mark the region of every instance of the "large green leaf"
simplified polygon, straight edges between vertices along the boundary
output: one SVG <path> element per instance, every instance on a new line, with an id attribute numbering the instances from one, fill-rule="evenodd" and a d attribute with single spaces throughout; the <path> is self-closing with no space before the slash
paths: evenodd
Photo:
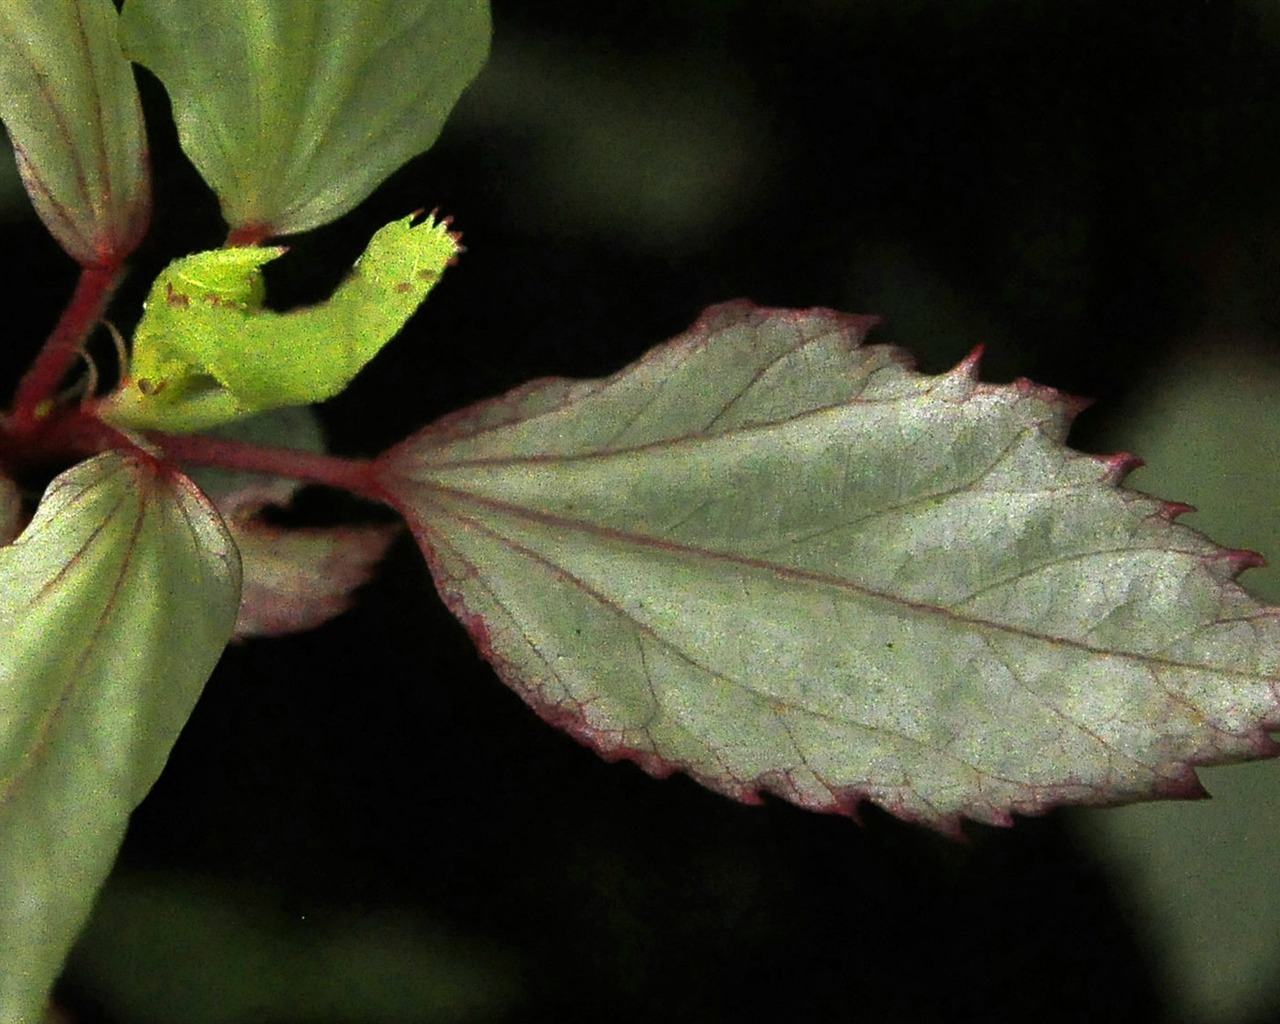
<path id="1" fill-rule="evenodd" d="M 216 512 L 188 480 L 141 457 L 107 452 L 62 474 L 49 486 L 31 524 L 13 544 L 0 550 L 0 1021 L 40 1021 L 44 999 L 112 863 L 130 814 L 155 781 L 234 627 L 240 584 L 239 558 Z"/>
<path id="2" fill-rule="evenodd" d="M 125 50 L 159 77 L 170 94 L 182 147 L 220 199 L 225 220 L 235 229 L 257 228 L 261 234 L 290 234 L 328 223 L 354 207 L 397 167 L 431 146 L 463 89 L 476 76 L 488 53 L 490 24 L 487 0 L 241 0 L 235 3 L 192 3 L 188 0 L 127 0 L 123 16 Z"/>
<path id="3" fill-rule="evenodd" d="M 766 791 L 817 809 L 850 811 L 867 799 L 904 817 L 953 830 L 963 815 L 995 824 L 1060 803 L 1096 803 L 1199 794 L 1192 766 L 1272 754 L 1264 724 L 1276 724 L 1280 624 L 1233 581 L 1253 557 L 1226 551 L 1173 521 L 1180 508 L 1115 486 L 1132 460 L 1082 455 L 1063 446 L 1074 405 L 1045 388 L 980 384 L 973 359 L 936 378 L 914 373 L 899 350 L 859 345 L 869 321 L 825 312 L 769 312 L 738 304 L 712 310 L 689 332 L 606 381 L 541 381 L 446 419 L 385 454 L 377 468 L 383 485 L 411 522 L 443 595 L 504 679 L 543 715 L 611 757 L 629 757 L 657 775 L 681 769 L 718 791 L 749 801 Z"/>
<path id="4" fill-rule="evenodd" d="M 132 68 L 122 55 L 117 38 L 117 12 L 110 0 L 5 0 L 0 5 L 0 115 L 12 140 L 22 177 L 38 213 L 62 246 L 83 265 L 118 262 L 133 249 L 145 231 L 151 209 L 144 128 Z"/>
<path id="5" fill-rule="evenodd" d="M 283 253 L 282 248 L 236 247 L 199 253 L 174 261 L 155 279 L 134 338 L 128 373 L 119 388 L 99 407 L 102 417 L 121 426 L 182 432 L 207 428 L 276 408 L 322 401 L 339 393 L 407 322 L 458 250 L 458 241 L 445 222 L 428 217 L 416 224 L 408 217 L 380 228 L 354 268 L 328 301 L 282 314 L 264 309 L 260 267 Z"/>

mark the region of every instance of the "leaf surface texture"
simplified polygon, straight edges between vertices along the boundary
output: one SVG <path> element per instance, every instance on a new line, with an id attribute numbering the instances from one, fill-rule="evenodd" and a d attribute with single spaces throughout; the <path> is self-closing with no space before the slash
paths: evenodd
<path id="1" fill-rule="evenodd" d="M 609 757 L 631 758 L 656 775 L 683 770 L 713 789 L 750 802 L 769 792 L 811 808 L 851 812 L 866 799 L 912 820 L 953 831 L 962 817 L 995 823 L 1062 803 L 1107 803 L 1201 793 L 1192 766 L 1272 754 L 1280 639 L 1275 613 L 1249 597 L 1234 579 L 1255 557 L 1225 550 L 1174 521 L 1181 508 L 1117 486 L 1133 460 L 1082 455 L 1063 444 L 1076 403 L 1023 381 L 999 387 L 978 382 L 973 358 L 940 377 L 918 374 L 898 349 L 861 344 L 872 321 L 823 311 L 768 311 L 739 303 L 713 308 L 691 330 L 609 379 L 540 381 L 447 418 L 386 453 L 378 467 L 383 484 L 410 521 L 442 594 L 503 678 L 541 714 Z"/>

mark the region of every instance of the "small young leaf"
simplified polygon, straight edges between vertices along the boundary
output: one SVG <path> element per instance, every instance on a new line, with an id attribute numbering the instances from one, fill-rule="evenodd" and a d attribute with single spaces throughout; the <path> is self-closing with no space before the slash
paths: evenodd
<path id="1" fill-rule="evenodd" d="M 280 528 L 269 525 L 260 515 L 266 507 L 286 508 L 303 481 L 206 466 L 191 470 L 189 476 L 218 509 L 240 553 L 243 571 L 242 595 L 234 639 L 280 635 L 312 629 L 349 609 L 354 591 L 367 582 L 398 530 L 394 527 Z M 288 407 L 240 420 L 207 432 L 207 436 L 249 444 L 279 447 L 310 453 L 325 452 L 324 434 L 314 410 L 308 407 Z"/>
<path id="2" fill-rule="evenodd" d="M 815 809 L 852 812 L 863 799 L 939 829 L 955 830 L 962 816 L 996 824 L 1061 803 L 1108 803 L 1201 793 L 1192 766 L 1271 755 L 1280 673 L 1280 622 L 1233 581 L 1256 557 L 1224 550 L 1172 521 L 1182 509 L 1116 486 L 1133 460 L 1082 455 L 1063 446 L 1074 404 L 1026 381 L 1000 387 L 978 383 L 974 359 L 937 378 L 914 373 L 900 350 L 859 344 L 871 321 L 824 312 L 764 311 L 734 303 L 711 310 L 691 331 L 605 381 L 544 380 L 445 419 L 382 456 L 379 478 L 411 523 L 442 594 L 498 671 L 539 713 L 608 756 L 630 758 L 658 776 L 681 769 L 715 790 L 751 802 L 767 791 Z"/>
<path id="3" fill-rule="evenodd" d="M 190 482 L 139 457 L 107 452 L 62 474 L 50 485 L 29 527 L 0 552 L 0 1021 L 42 1021 L 46 995 L 112 864 L 130 814 L 155 781 L 233 629 L 240 590 L 239 558 L 215 510 Z"/>
<path id="4" fill-rule="evenodd" d="M 269 409 L 318 402 L 338 394 L 405 324 L 459 249 L 445 222 L 429 217 L 416 224 L 408 217 L 379 229 L 355 267 L 327 302 L 282 314 L 263 309 L 260 267 L 283 253 L 283 248 L 233 248 L 195 254 L 172 262 L 155 280 L 134 338 L 129 372 L 120 387 L 100 405 L 101 418 L 124 427 L 185 432 L 205 429 Z"/>
<path id="5" fill-rule="evenodd" d="M 313 629 L 351 608 L 353 591 L 368 582 L 375 566 L 396 534 L 395 527 L 382 526 L 288 529 L 271 526 L 255 516 L 242 515 L 227 522 L 245 566 L 243 594 L 235 633 L 236 639 L 257 636 L 277 636 Z"/>
<path id="6" fill-rule="evenodd" d="M 146 230 L 150 213 L 149 177 L 142 115 L 131 66 L 122 55 L 117 38 L 118 15 L 111 0 L 5 0 L 0 6 L 0 115 L 11 136 L 23 180 L 40 217 L 65 250 L 83 265 L 118 263 L 134 248 Z"/>
<path id="7" fill-rule="evenodd" d="M 391 172 L 433 144 L 454 104 L 486 60 L 491 32 L 487 0 L 240 0 L 236 3 L 192 3 L 188 0 L 127 0 L 122 18 L 126 52 L 157 75 L 170 94 L 182 148 L 219 198 L 225 220 L 235 229 L 256 229 L 261 237 L 301 232 L 332 221 L 357 205 Z"/>

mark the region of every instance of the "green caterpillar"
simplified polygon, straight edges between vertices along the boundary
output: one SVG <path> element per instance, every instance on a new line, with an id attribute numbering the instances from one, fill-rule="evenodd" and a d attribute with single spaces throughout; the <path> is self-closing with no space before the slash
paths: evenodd
<path id="1" fill-rule="evenodd" d="M 262 266 L 286 252 L 284 247 L 238 247 L 202 252 L 174 261 L 155 279 L 133 338 L 129 365 L 119 387 L 98 405 L 101 419 L 124 428 L 182 433 L 202 430 L 270 409 L 318 402 L 338 394 L 406 323 L 459 250 L 458 236 L 448 230 L 448 222 L 408 217 L 380 228 L 353 269 L 328 301 L 282 314 L 263 309 Z"/>

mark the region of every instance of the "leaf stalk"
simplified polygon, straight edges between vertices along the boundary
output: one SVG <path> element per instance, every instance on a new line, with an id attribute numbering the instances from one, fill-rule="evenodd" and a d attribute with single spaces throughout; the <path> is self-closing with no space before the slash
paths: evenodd
<path id="1" fill-rule="evenodd" d="M 120 264 L 100 266 L 87 266 L 83 268 L 71 298 L 36 359 L 19 384 L 8 429 L 12 434 L 29 436 L 34 433 L 67 374 L 78 358 L 84 341 L 100 320 L 120 278 Z"/>
<path id="2" fill-rule="evenodd" d="M 149 432 L 145 436 L 170 460 L 187 465 L 208 466 L 300 480 L 312 484 L 333 487 L 382 504 L 390 503 L 385 490 L 376 479 L 371 460 L 350 458 L 281 447 L 265 446 L 208 435 L 184 435 Z"/>

